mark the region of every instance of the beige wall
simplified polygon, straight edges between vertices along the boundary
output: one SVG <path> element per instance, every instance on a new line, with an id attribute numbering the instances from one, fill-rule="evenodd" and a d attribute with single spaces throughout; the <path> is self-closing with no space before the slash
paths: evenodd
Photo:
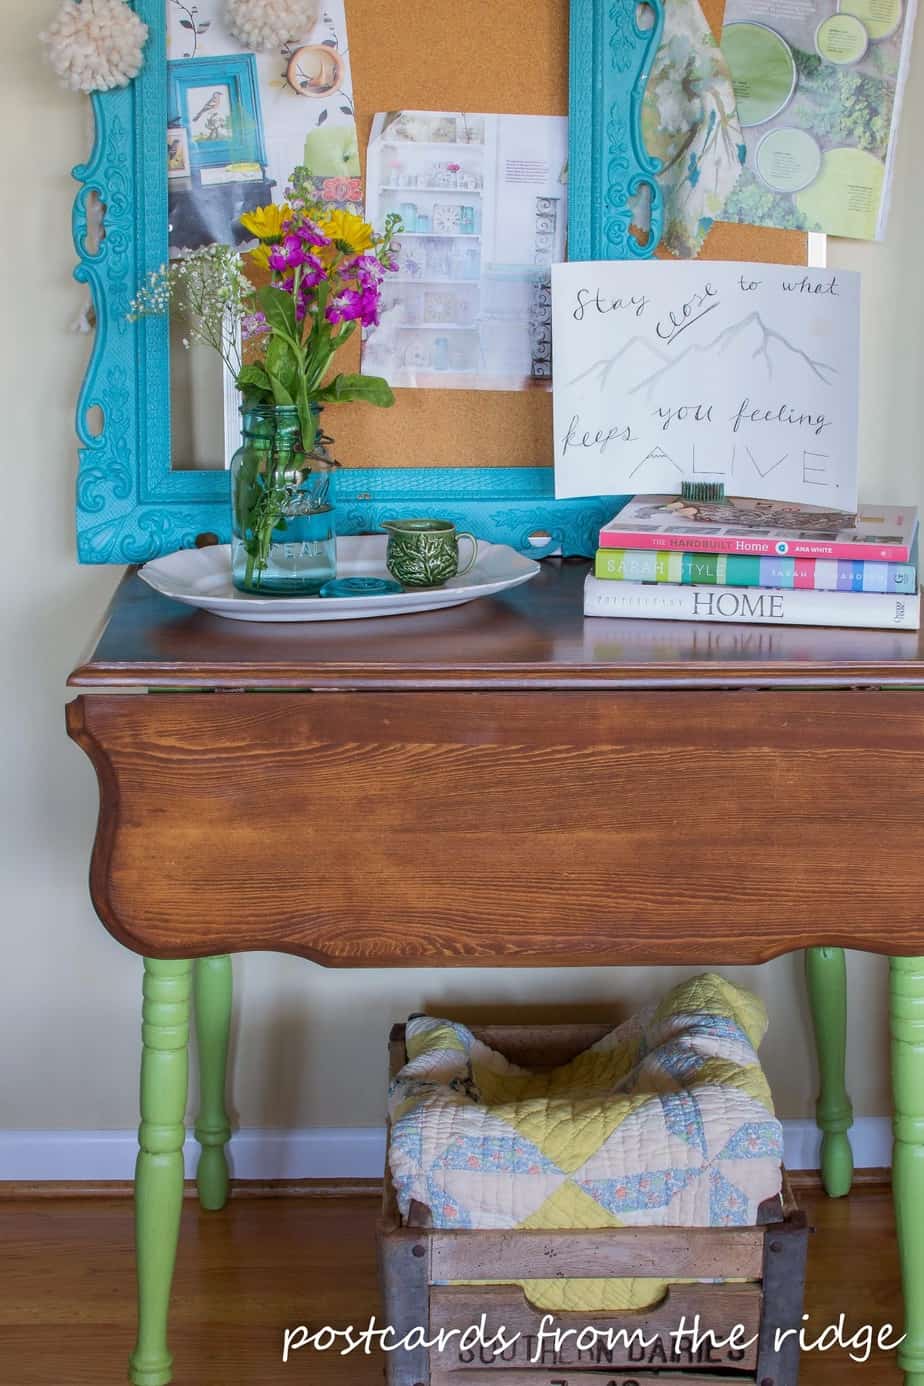
<path id="1" fill-rule="evenodd" d="M 0 806 L 0 1128 L 125 1128 L 136 1122 L 140 962 L 113 942 L 95 919 L 87 897 L 86 873 L 96 814 L 96 787 L 90 764 L 63 734 L 64 678 L 92 634 L 119 574 L 113 569 L 77 567 L 74 557 L 72 500 L 75 459 L 71 412 L 85 362 L 86 340 L 67 331 L 81 304 L 81 290 L 71 279 L 70 209 L 74 188 L 67 172 L 86 152 L 84 102 L 57 89 L 38 57 L 35 33 L 57 8 L 57 0 L 41 0 L 33 6 L 7 7 L 0 109 L 7 134 L 1 210 L 4 329 L 2 336 L 2 570 L 3 676 L 0 680 L 0 723 L 4 727 Z M 684 971 L 458 972 L 325 972 L 295 959 L 262 955 L 238 959 L 234 1089 L 237 1113 L 247 1125 L 375 1125 L 382 1117 L 384 1035 L 390 1022 L 424 1006 L 470 1015 L 573 1014 L 604 1018 L 650 997 Z M 924 183 L 915 172 L 924 126 L 924 51 L 918 42 L 909 90 L 890 233 L 885 245 L 832 244 L 833 264 L 863 270 L 865 324 L 861 435 L 865 494 L 878 499 L 924 503 L 919 456 L 924 363 L 920 326 L 924 316 Z M 797 957 L 759 968 L 727 970 L 766 997 L 773 1019 L 764 1054 L 783 1117 L 810 1114 L 815 1082 Z M 851 958 L 850 1084 L 859 1114 L 880 1115 L 888 1110 L 883 960 Z"/>

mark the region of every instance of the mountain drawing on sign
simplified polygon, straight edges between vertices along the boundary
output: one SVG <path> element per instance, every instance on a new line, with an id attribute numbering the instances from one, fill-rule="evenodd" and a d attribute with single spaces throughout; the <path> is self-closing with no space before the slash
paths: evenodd
<path id="1" fill-rule="evenodd" d="M 763 359 L 768 379 L 774 379 L 775 370 L 781 370 L 786 361 L 800 369 L 807 368 L 823 384 L 830 387 L 837 372 L 835 367 L 813 358 L 800 348 L 794 346 L 780 333 L 766 326 L 759 313 L 755 311 L 725 329 L 709 342 L 704 344 L 692 344 L 675 360 L 663 366 L 642 380 L 629 391 L 634 394 L 642 390 L 650 400 L 653 388 L 666 383 L 674 372 L 686 373 L 691 356 L 715 356 L 717 366 L 733 352 L 735 358 Z"/>
<path id="2" fill-rule="evenodd" d="M 668 355 L 640 336 L 634 336 L 612 357 L 601 359 L 572 379 L 569 384 L 574 385 L 583 380 L 592 380 L 596 375 L 598 385 L 601 390 L 605 387 L 613 370 L 621 364 L 630 378 L 637 378 L 640 372 L 651 370 L 654 365 L 663 366 L 668 364 L 670 359 Z"/>

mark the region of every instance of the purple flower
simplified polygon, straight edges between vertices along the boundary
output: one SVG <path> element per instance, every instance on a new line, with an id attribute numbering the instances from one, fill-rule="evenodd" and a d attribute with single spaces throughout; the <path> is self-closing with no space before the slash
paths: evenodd
<path id="1" fill-rule="evenodd" d="M 327 319 L 331 324 L 359 320 L 364 327 L 378 325 L 378 304 L 379 298 L 377 289 L 357 289 L 346 288 L 332 298 L 328 304 L 325 313 Z"/>
<path id="2" fill-rule="evenodd" d="M 319 260 L 308 247 L 316 245 L 315 233 L 309 230 L 303 235 L 302 228 L 297 231 L 291 231 L 284 235 L 281 244 L 274 246 L 268 258 L 268 263 L 271 269 L 282 274 L 301 266 L 313 276 L 311 283 L 319 282 L 322 266 Z"/>
<path id="3" fill-rule="evenodd" d="M 299 322 L 303 321 L 307 313 L 316 311 L 316 295 L 314 291 L 317 285 L 326 277 L 324 269 L 319 262 L 311 258 L 311 262 L 303 270 L 299 285 L 296 301 L 296 318 Z"/>
<path id="4" fill-rule="evenodd" d="M 362 294 L 356 290 L 347 288 L 334 296 L 329 302 L 325 311 L 326 319 L 332 324 L 354 320 L 362 316 L 363 304 Z"/>
<path id="5" fill-rule="evenodd" d="M 254 341 L 266 335 L 270 329 L 264 313 L 260 310 L 244 316 L 241 321 L 242 338 L 245 343 Z"/>
<path id="6" fill-rule="evenodd" d="M 364 289 L 361 293 L 361 319 L 363 327 L 377 326 L 379 322 L 378 308 L 379 304 L 379 297 L 378 290 Z"/>
<path id="7" fill-rule="evenodd" d="M 300 287 L 303 294 L 306 289 L 315 288 L 325 277 L 324 266 L 315 256 L 305 255 L 302 264 L 303 270 L 300 282 Z"/>
<path id="8" fill-rule="evenodd" d="M 347 278 L 355 274 L 362 287 L 367 288 L 377 287 L 382 283 L 383 271 L 383 266 L 376 256 L 364 254 L 356 257 L 351 261 L 346 261 L 342 267 L 342 271 Z"/>
<path id="9" fill-rule="evenodd" d="M 284 238 L 283 244 L 285 252 L 286 262 L 289 267 L 294 267 L 307 264 L 314 259 L 309 250 L 306 249 L 301 239 L 296 235 L 291 233 Z"/>
<path id="10" fill-rule="evenodd" d="M 330 245 L 331 241 L 312 220 L 306 219 L 294 228 L 296 235 L 305 243 L 317 247 L 325 247 Z"/>
<path id="11" fill-rule="evenodd" d="M 337 268 L 337 275 L 343 286 L 330 302 L 326 314 L 331 323 L 359 320 L 365 328 L 379 323 L 379 304 L 385 267 L 374 254 L 360 254 L 341 262 Z"/>

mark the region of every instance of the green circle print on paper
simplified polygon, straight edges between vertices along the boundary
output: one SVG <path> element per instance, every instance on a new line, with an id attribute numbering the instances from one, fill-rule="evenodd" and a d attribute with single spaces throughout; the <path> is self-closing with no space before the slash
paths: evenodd
<path id="1" fill-rule="evenodd" d="M 722 33 L 721 48 L 731 74 L 741 127 L 750 127 L 762 124 L 779 114 L 790 101 L 796 85 L 796 65 L 790 48 L 781 36 L 765 25 L 752 22 L 736 22 L 726 26 Z"/>
<path id="2" fill-rule="evenodd" d="M 830 234 L 861 239 L 874 239 L 878 222 L 885 165 L 868 152 L 850 147 L 841 147 L 828 151 L 824 156 L 820 175 L 812 185 L 796 195 L 796 204 L 807 220 L 810 229 L 822 229 Z"/>
<path id="3" fill-rule="evenodd" d="M 770 131 L 760 139 L 755 152 L 755 166 L 762 180 L 774 191 L 780 193 L 796 193 L 806 188 L 818 177 L 822 164 L 822 152 L 816 140 L 806 131 L 794 128 L 778 128 Z"/>
<path id="4" fill-rule="evenodd" d="M 841 14 L 854 16 L 862 23 L 868 34 L 871 41 L 877 42 L 892 36 L 901 24 L 903 13 L 902 0 L 839 0 L 838 9 Z"/>
<path id="5" fill-rule="evenodd" d="M 860 20 L 851 14 L 839 13 L 828 17 L 819 24 L 815 34 L 816 51 L 822 59 L 837 66 L 852 66 L 862 60 L 869 48 L 869 34 Z"/>

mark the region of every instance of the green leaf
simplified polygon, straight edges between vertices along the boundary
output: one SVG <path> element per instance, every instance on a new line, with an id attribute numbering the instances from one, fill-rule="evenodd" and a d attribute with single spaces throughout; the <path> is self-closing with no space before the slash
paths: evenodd
<path id="1" fill-rule="evenodd" d="M 241 403 L 244 411 L 272 404 L 274 400 L 271 381 L 262 363 L 253 363 L 242 368 L 236 378 L 236 387 L 241 393 Z"/>
<path id="2" fill-rule="evenodd" d="M 364 401 L 380 407 L 391 407 L 394 403 L 394 396 L 390 386 L 383 378 L 358 374 L 338 374 L 316 397 L 319 403 L 329 402 Z"/>
<path id="3" fill-rule="evenodd" d="M 246 388 L 241 391 L 241 408 L 243 412 L 248 412 L 258 408 L 271 406 L 275 403 L 271 388 L 264 389 Z"/>
<path id="4" fill-rule="evenodd" d="M 312 402 L 303 388 L 297 401 L 301 434 L 303 446 L 307 452 L 311 452 L 314 448 L 319 428 L 317 415 L 312 406 Z"/>
<path id="5" fill-rule="evenodd" d="M 295 354 L 289 344 L 280 337 L 272 336 L 266 354 L 266 373 L 270 382 L 275 402 L 282 405 L 294 405 L 299 393 L 300 367 Z"/>
<path id="6" fill-rule="evenodd" d="M 295 304 L 293 296 L 275 286 L 267 285 L 258 290 L 256 296 L 260 308 L 263 312 L 271 329 L 294 341 L 298 340 L 299 334 L 295 316 Z"/>
<path id="7" fill-rule="evenodd" d="M 260 363 L 253 363 L 243 367 L 238 373 L 236 380 L 236 387 L 243 392 L 251 390 L 262 391 L 271 391 L 271 383 L 265 367 Z"/>

